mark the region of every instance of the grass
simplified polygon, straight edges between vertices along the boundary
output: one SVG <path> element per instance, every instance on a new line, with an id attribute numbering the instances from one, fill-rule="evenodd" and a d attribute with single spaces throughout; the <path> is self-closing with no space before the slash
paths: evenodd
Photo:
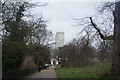
<path id="1" fill-rule="evenodd" d="M 57 78 L 102 78 L 102 74 L 110 71 L 111 67 L 111 63 L 110 62 L 106 62 L 104 63 L 98 63 L 92 66 L 88 66 L 77 68 L 70 68 L 58 67 L 56 68 Z"/>

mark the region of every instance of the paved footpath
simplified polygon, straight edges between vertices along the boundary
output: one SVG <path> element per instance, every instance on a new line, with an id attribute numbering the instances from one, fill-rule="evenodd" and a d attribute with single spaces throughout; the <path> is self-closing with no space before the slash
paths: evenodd
<path id="1" fill-rule="evenodd" d="M 55 80 L 56 76 L 55 69 L 54 67 L 49 67 L 49 68 L 42 70 L 40 71 L 42 72 L 37 72 L 25 77 L 26 78 L 54 78 Z"/>

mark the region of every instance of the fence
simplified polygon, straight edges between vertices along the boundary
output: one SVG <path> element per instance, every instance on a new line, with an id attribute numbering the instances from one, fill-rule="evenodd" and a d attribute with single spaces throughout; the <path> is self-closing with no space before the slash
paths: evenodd
<path id="1" fill-rule="evenodd" d="M 30 74 L 38 71 L 38 67 L 34 68 L 25 70 L 16 71 L 7 73 L 2 75 L 3 80 L 5 78 L 24 78 L 22 77 L 26 76 Z"/>

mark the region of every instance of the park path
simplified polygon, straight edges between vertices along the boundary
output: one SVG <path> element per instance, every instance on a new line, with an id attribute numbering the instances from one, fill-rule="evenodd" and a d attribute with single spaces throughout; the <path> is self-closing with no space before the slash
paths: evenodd
<path id="1" fill-rule="evenodd" d="M 50 67 L 48 68 L 43 70 L 42 69 L 40 73 L 39 71 L 37 72 L 32 74 L 25 77 L 26 78 L 54 78 L 56 80 L 56 76 L 55 69 L 54 67 Z"/>

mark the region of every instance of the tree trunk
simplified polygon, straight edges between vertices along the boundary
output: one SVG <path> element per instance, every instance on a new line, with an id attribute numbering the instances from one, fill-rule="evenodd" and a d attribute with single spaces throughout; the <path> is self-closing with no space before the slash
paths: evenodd
<path id="1" fill-rule="evenodd" d="M 115 51 L 112 56 L 112 66 L 111 70 L 112 74 L 116 75 L 120 75 L 120 1 L 118 2 L 116 2 L 115 5 L 114 18 L 114 49 Z"/>

